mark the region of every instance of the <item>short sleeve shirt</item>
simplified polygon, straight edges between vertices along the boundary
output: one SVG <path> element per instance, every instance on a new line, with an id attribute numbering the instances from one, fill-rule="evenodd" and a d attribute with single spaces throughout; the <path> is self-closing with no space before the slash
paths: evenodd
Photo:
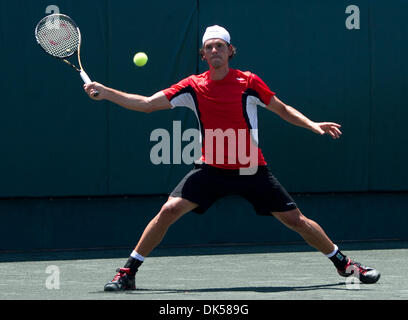
<path id="1" fill-rule="evenodd" d="M 211 80 L 209 71 L 201 74 L 188 77 L 162 91 L 166 96 L 173 108 L 178 107 L 186 107 L 191 109 L 197 117 L 202 138 L 202 152 L 201 161 L 210 165 L 225 169 L 237 169 L 250 167 L 254 165 L 267 165 L 259 145 L 258 136 L 258 127 L 257 106 L 266 107 L 275 93 L 271 91 L 265 83 L 255 74 L 234 69 L 230 69 L 228 74 L 221 80 Z"/>

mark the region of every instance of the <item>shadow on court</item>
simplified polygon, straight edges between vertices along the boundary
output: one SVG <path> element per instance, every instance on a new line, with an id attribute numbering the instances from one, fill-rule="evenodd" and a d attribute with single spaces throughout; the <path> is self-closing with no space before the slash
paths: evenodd
<path id="1" fill-rule="evenodd" d="M 272 286 L 264 287 L 257 286 L 251 287 L 241 287 L 219 288 L 213 288 L 191 289 L 187 290 L 177 289 L 147 289 L 139 288 L 134 291 L 118 292 L 114 292 L 114 294 L 135 294 L 139 295 L 160 294 L 174 294 L 197 293 L 220 293 L 243 292 L 271 293 L 286 292 L 292 292 L 309 291 L 326 289 L 329 290 L 338 290 L 347 291 L 351 289 L 347 289 L 344 282 L 337 282 L 339 283 L 325 284 L 312 285 L 304 286 L 282 286 L 270 287 Z M 98 292 L 90 292 L 96 294 L 112 294 L 112 292 L 96 291 Z M 360 289 L 358 290 L 368 290 L 366 289 Z"/>

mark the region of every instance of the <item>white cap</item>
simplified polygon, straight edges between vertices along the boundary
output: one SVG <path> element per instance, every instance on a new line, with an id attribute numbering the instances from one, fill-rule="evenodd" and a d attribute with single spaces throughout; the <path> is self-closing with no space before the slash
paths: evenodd
<path id="1" fill-rule="evenodd" d="M 206 41 L 210 39 L 219 38 L 225 41 L 229 44 L 230 44 L 230 35 L 228 31 L 224 28 L 220 26 L 216 25 L 208 27 L 207 27 L 203 37 L 202 42 L 204 45 L 205 41 Z"/>

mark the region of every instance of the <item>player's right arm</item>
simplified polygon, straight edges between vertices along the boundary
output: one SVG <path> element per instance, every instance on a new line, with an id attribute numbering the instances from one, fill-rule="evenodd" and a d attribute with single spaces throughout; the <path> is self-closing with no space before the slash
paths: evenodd
<path id="1" fill-rule="evenodd" d="M 94 100 L 107 100 L 112 102 L 120 106 L 130 110 L 148 113 L 155 111 L 160 110 L 170 109 L 172 107 L 170 103 L 164 93 L 160 91 L 149 97 L 142 96 L 140 95 L 127 93 L 107 87 L 101 84 L 96 82 L 92 82 L 92 83 L 84 85 L 84 89 L 87 94 Z M 92 96 L 95 91 L 99 91 L 99 95 L 96 97 Z"/>

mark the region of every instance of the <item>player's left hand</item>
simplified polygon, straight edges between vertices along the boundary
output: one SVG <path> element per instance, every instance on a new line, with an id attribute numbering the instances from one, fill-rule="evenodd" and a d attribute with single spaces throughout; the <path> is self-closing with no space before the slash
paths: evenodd
<path id="1" fill-rule="evenodd" d="M 314 123 L 314 124 L 313 128 L 315 132 L 322 135 L 327 134 L 328 134 L 334 139 L 339 139 L 342 134 L 342 133 L 339 128 L 341 127 L 341 125 L 336 123 L 330 122 L 321 122 L 319 123 Z"/>

